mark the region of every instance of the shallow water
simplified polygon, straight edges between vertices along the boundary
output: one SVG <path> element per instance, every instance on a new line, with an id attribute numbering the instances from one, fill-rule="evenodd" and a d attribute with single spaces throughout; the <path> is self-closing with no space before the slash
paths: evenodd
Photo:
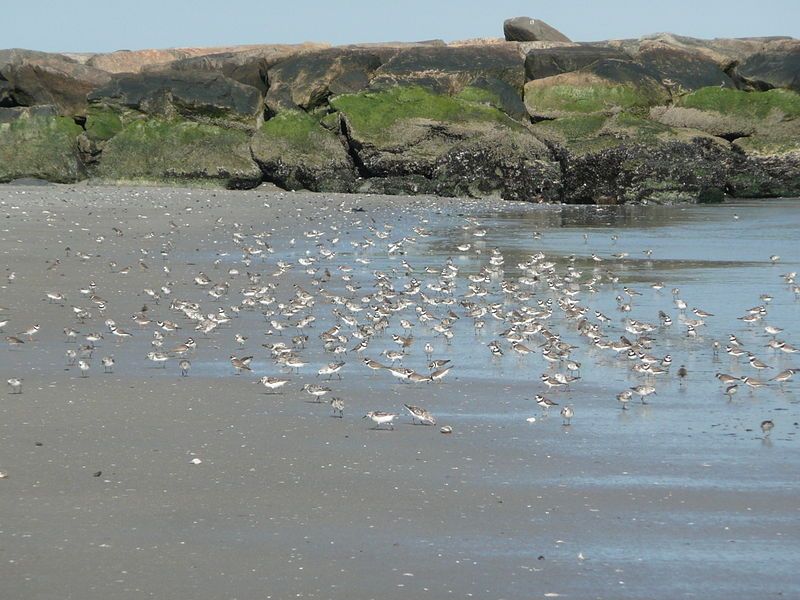
<path id="1" fill-rule="evenodd" d="M 723 352 L 715 358 L 710 343 L 735 333 L 748 349 L 778 370 L 800 366 L 800 358 L 768 349 L 764 327 L 736 320 L 769 293 L 767 323 L 785 328 L 779 337 L 800 347 L 800 302 L 779 275 L 800 269 L 800 200 L 747 201 L 715 206 L 665 207 L 554 207 L 471 201 L 112 188 L 76 190 L 0 187 L 0 258 L 18 279 L 0 289 L 0 305 L 9 308 L 6 335 L 40 321 L 42 332 L 19 350 L 3 350 L 0 375 L 25 377 L 23 395 L 7 395 L 0 411 L 0 468 L 11 475 L 0 483 L 2 584 L 12 597 L 137 598 L 141 597 L 246 598 L 260 597 L 371 598 L 441 597 L 528 598 L 553 594 L 575 598 L 716 598 L 800 595 L 795 566 L 800 558 L 797 381 L 749 392 L 744 384 L 730 403 L 713 373 L 767 377 Z M 345 418 L 331 419 L 328 405 L 312 403 L 301 386 L 314 382 L 317 368 L 338 358 L 322 351 L 319 334 L 334 323 L 330 305 L 319 298 L 304 357 L 310 363 L 278 394 L 265 394 L 256 377 L 281 374 L 261 344 L 292 338 L 264 333 L 271 326 L 259 311 L 246 311 L 206 339 L 183 318 L 167 348 L 193 334 L 199 345 L 189 378 L 178 377 L 176 359 L 157 369 L 144 359 L 153 331 L 132 325 L 130 315 L 146 303 L 158 318 L 178 319 L 166 300 L 157 305 L 140 291 L 172 280 L 173 297 L 201 301 L 205 313 L 235 304 L 248 280 L 225 274 L 230 266 L 279 282 L 277 302 L 290 300 L 294 283 L 315 290 L 296 259 L 318 254 L 318 244 L 337 249 L 335 258 L 319 260 L 334 276 L 325 289 L 349 297 L 337 267 L 351 264 L 359 295 L 371 293 L 374 270 L 393 276 L 396 289 L 416 276 L 425 286 L 438 278 L 422 271 L 452 258 L 459 269 L 457 297 L 467 292 L 465 277 L 485 266 L 494 247 L 503 252 L 506 280 L 519 279 L 519 263 L 541 250 L 562 275 L 572 256 L 583 280 L 613 272 L 620 281 L 578 295 L 591 322 L 595 309 L 612 318 L 603 328 L 612 340 L 624 334 L 624 317 L 658 324 L 658 310 L 671 314 L 674 325 L 654 331 L 653 356 L 673 355 L 672 373 L 656 378 L 657 395 L 620 411 L 615 394 L 642 381 L 625 358 L 589 346 L 557 307 L 546 325 L 574 346 L 582 377 L 567 391 L 546 392 L 538 377 L 551 369 L 538 353 L 519 358 L 503 340 L 504 357 L 493 359 L 486 345 L 510 325 L 486 315 L 486 328 L 477 334 L 459 303 L 429 309 L 440 318 L 450 309 L 460 316 L 449 345 L 416 319 L 413 306 L 393 316 L 390 331 L 370 341 L 365 357 L 395 348 L 389 333 L 402 334 L 398 318 L 413 319 L 415 340 L 402 365 L 426 372 L 425 341 L 456 366 L 443 383 L 411 385 L 366 368 L 349 352 L 342 379 L 325 383 L 346 400 Z M 65 364 L 62 327 L 73 322 L 69 304 L 90 304 L 76 290 L 92 280 L 109 307 L 77 330 L 104 331 L 103 319 L 112 317 L 135 338 L 118 343 L 108 332 L 86 379 Z M 368 410 L 403 411 L 403 402 L 426 407 L 456 432 L 450 437 L 401 417 L 394 431 L 373 431 L 361 416 Z M 271 233 L 267 240 L 274 252 L 244 267 L 233 231 Z M 713 313 L 697 338 L 688 338 L 670 290 L 675 286 L 688 305 Z M 229 295 L 218 304 L 191 282 L 198 271 L 231 283 Z M 531 399 L 539 392 L 576 410 L 572 425 L 564 428 L 557 407 L 546 417 Z M 234 375 L 228 356 L 253 354 L 253 374 Z M 480 302 L 516 306 L 500 289 L 498 276 Z M 615 307 L 625 285 L 641 293 L 624 316 Z M 42 301 L 44 290 L 64 290 L 66 307 Z M 112 353 L 118 361 L 113 374 L 103 374 L 97 358 Z M 296 266 L 283 278 L 271 278 L 280 259 Z M 109 259 L 134 268 L 124 277 L 107 268 Z M 529 303 L 556 297 L 541 284 Z M 157 252 L 169 241 L 168 276 Z M 759 429 L 764 418 L 777 425 L 767 440 Z M 674 372 L 683 363 L 690 375 L 680 386 Z M 390 254 L 387 245 L 405 238 L 402 253 Z M 349 241 L 366 239 L 376 244 L 356 251 Z M 250 337 L 242 349 L 232 339 L 237 331 Z M 58 255 L 62 264 L 49 272 L 45 266 Z M 325 233 L 317 239 L 303 235 L 313 228 Z M 381 240 L 368 227 L 388 233 Z"/>

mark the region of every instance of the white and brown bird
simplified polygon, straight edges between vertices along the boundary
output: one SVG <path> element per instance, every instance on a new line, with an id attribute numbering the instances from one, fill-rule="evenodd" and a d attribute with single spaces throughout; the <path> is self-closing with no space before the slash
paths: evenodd
<path id="1" fill-rule="evenodd" d="M 414 405 L 404 404 L 405 408 L 408 410 L 412 417 L 412 423 L 419 421 L 420 424 L 427 425 L 436 425 L 436 420 L 428 410 Z"/>

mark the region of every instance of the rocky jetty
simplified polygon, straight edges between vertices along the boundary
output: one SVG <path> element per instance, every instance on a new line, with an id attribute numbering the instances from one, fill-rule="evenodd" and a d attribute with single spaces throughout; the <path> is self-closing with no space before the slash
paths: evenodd
<path id="1" fill-rule="evenodd" d="M 667 34 L 598 43 L 576 43 L 542 21 L 520 17 L 504 23 L 505 39 L 374 44 L 332 47 L 322 44 L 244 46 L 65 55 L 21 50 L 0 50 L 0 182 L 33 177 L 56 182 L 95 181 L 207 184 L 246 189 L 267 181 L 287 189 L 341 192 L 493 196 L 522 201 L 613 204 L 648 201 L 714 201 L 726 196 L 769 197 L 800 194 L 800 41 L 790 38 L 696 39 Z"/>

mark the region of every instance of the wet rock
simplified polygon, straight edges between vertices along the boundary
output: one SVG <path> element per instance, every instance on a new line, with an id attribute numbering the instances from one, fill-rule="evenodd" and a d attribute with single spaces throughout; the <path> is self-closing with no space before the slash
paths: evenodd
<path id="1" fill-rule="evenodd" d="M 506 41 L 516 41 L 520 42 L 533 41 L 546 41 L 567 42 L 571 41 L 565 35 L 542 20 L 525 17 L 515 17 L 505 21 L 503 28 Z"/>
<path id="2" fill-rule="evenodd" d="M 261 168 L 266 180 L 273 182 L 286 189 L 307 189 L 313 191 L 336 192 L 348 192 L 354 190 L 356 175 L 354 165 L 338 135 L 338 120 L 334 126 L 334 131 L 324 128 L 315 117 L 298 110 L 283 112 L 266 122 L 253 137 L 251 143 L 252 155 Z"/>

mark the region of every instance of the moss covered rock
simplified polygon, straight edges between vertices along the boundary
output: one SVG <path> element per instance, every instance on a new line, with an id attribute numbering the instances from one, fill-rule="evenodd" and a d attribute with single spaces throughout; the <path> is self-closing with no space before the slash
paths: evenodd
<path id="1" fill-rule="evenodd" d="M 609 59 L 604 59 L 578 71 L 531 81 L 525 85 L 525 104 L 531 116 L 537 119 L 557 118 L 577 114 L 610 114 L 624 110 L 648 110 L 653 106 L 665 104 L 669 101 L 669 92 L 654 76 L 653 72 L 633 62 Z"/>
<path id="2" fill-rule="evenodd" d="M 37 178 L 60 183 L 75 182 L 83 177 L 82 167 L 78 157 L 77 136 L 83 131 L 71 118 L 35 113 L 40 111 L 24 110 L 18 112 L 15 119 L 8 122 L 0 123 L 0 182 L 6 182 L 20 178 Z"/>
<path id="3" fill-rule="evenodd" d="M 350 144 L 364 175 L 370 178 L 370 189 L 388 192 L 397 191 L 479 196 L 494 195 L 523 200 L 556 199 L 560 193 L 558 168 L 546 146 L 534 136 L 527 127 L 511 119 L 497 108 L 483 102 L 433 93 L 420 87 L 396 87 L 382 92 L 342 96 L 332 100 L 332 106 L 341 113 Z M 383 180 L 389 187 L 382 187 L 373 178 Z"/>
<path id="4" fill-rule="evenodd" d="M 251 146 L 253 157 L 261 168 L 265 179 L 288 189 L 308 189 L 313 191 L 342 192 L 352 191 L 355 184 L 355 168 L 342 142 L 336 132 L 323 127 L 315 117 L 298 110 L 283 112 L 264 123 L 252 139 Z M 338 121 L 330 124 L 334 127 L 338 126 Z"/>
<path id="5" fill-rule="evenodd" d="M 261 171 L 250 156 L 249 139 L 244 132 L 178 119 L 148 118 L 135 119 L 124 125 L 121 131 L 107 141 L 93 174 L 102 179 L 114 181 L 175 182 L 216 183 L 231 188 L 247 188 L 257 186 L 261 180 Z"/>

